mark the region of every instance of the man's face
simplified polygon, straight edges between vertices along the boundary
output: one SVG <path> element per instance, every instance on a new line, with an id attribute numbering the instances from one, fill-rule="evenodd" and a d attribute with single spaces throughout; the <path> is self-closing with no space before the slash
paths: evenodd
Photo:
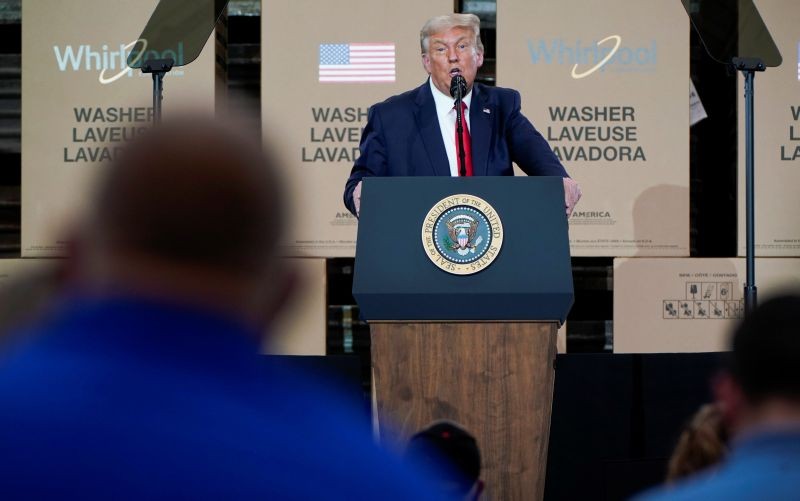
<path id="1" fill-rule="evenodd" d="M 428 53 L 422 55 L 424 67 L 429 74 L 435 86 L 446 95 L 450 95 L 450 84 L 453 76 L 460 74 L 466 79 L 468 92 L 471 89 L 478 69 L 483 63 L 483 53 L 478 51 L 473 31 L 467 28 L 455 27 L 443 32 L 434 34 L 429 39 Z"/>

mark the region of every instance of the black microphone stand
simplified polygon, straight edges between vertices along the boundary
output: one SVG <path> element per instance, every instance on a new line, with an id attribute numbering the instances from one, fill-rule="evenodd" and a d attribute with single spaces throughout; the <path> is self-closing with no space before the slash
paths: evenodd
<path id="1" fill-rule="evenodd" d="M 161 121 L 164 84 L 164 77 L 176 66 L 185 66 L 194 61 L 200 54 L 227 6 L 229 0 L 159 0 L 148 21 L 127 58 L 127 66 L 133 69 L 140 69 L 143 74 L 152 74 L 153 113 L 152 117 L 154 125 Z M 209 49 L 214 50 L 213 43 Z M 169 58 L 167 54 L 174 54 Z"/>
<path id="2" fill-rule="evenodd" d="M 457 75 L 452 78 L 450 89 L 451 96 L 455 98 L 456 119 L 457 143 L 458 154 L 460 162 L 459 176 L 466 177 L 465 158 L 465 151 L 463 141 L 463 124 L 462 101 L 466 88 L 466 81 L 462 76 Z"/>
<path id="3" fill-rule="evenodd" d="M 757 307 L 757 288 L 755 284 L 755 245 L 754 232 L 755 220 L 754 213 L 755 209 L 754 200 L 754 85 L 755 71 L 765 71 L 766 67 L 763 61 L 758 58 L 747 58 L 733 57 L 732 66 L 737 70 L 741 71 L 745 78 L 745 135 L 746 143 L 745 147 L 746 155 L 746 276 L 744 291 L 745 315 L 749 315 Z"/>
<path id="4" fill-rule="evenodd" d="M 151 73 L 153 81 L 153 124 L 158 124 L 161 120 L 161 115 L 163 96 L 163 78 L 172 68 L 174 64 L 174 60 L 170 58 L 165 59 L 152 59 L 145 61 L 141 68 L 141 73 Z"/>
<path id="5" fill-rule="evenodd" d="M 746 279 L 743 292 L 746 317 L 757 307 L 757 288 L 755 284 L 755 198 L 754 181 L 755 177 L 754 138 L 754 86 L 755 72 L 763 72 L 768 67 L 778 67 L 782 62 L 782 56 L 763 20 L 752 0 L 681 0 L 686 11 L 709 56 L 714 60 L 740 71 L 745 81 L 745 150 L 746 246 Z"/>

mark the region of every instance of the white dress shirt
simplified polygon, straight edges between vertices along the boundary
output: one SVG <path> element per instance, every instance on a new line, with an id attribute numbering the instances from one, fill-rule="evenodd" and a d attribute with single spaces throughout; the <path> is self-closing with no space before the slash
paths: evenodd
<path id="1" fill-rule="evenodd" d="M 447 155 L 449 162 L 451 176 L 458 177 L 457 147 L 455 142 L 456 128 L 456 112 L 454 106 L 454 100 L 451 96 L 443 94 L 434 84 L 430 78 L 429 82 L 435 103 L 438 120 Z M 466 105 L 466 109 L 463 115 L 467 128 L 471 131 L 470 125 L 469 112 L 471 101 L 471 88 L 470 91 L 462 100 Z"/>

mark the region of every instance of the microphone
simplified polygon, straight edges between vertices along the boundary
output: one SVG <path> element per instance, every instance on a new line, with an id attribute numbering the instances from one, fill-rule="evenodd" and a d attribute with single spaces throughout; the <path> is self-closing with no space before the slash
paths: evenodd
<path id="1" fill-rule="evenodd" d="M 460 166 L 458 174 L 462 177 L 466 176 L 465 161 L 465 152 L 462 133 L 463 135 L 462 99 L 466 93 L 467 84 L 465 79 L 461 74 L 457 74 L 451 78 L 450 92 L 451 96 L 455 99 L 456 121 L 457 152 Z"/>
<path id="2" fill-rule="evenodd" d="M 451 96 L 456 99 L 461 99 L 466 94 L 467 90 L 467 86 L 465 78 L 459 74 L 457 74 L 451 79 L 450 92 Z"/>

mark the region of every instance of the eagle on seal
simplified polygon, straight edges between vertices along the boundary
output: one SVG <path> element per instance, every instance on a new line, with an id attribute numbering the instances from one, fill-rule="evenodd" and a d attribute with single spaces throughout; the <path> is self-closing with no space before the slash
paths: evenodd
<path id="1" fill-rule="evenodd" d="M 473 243 L 478 226 L 478 221 L 471 221 L 468 225 L 464 223 L 455 224 L 450 221 L 446 222 L 450 239 L 453 243 L 453 250 L 464 250 L 471 249 L 475 247 Z"/>

